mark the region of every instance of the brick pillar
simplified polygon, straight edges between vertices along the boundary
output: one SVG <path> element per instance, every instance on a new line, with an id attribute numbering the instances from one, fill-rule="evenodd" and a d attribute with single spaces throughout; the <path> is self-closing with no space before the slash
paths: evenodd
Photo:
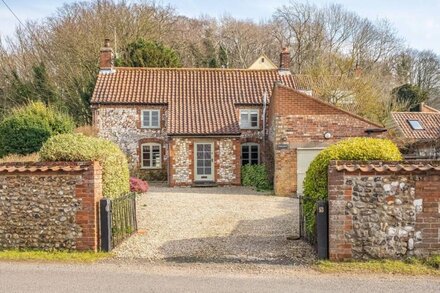
<path id="1" fill-rule="evenodd" d="M 347 201 L 348 202 L 352 200 L 352 189 L 344 189 L 344 171 L 337 171 L 335 168 L 335 163 L 331 162 L 328 171 L 328 191 L 329 213 L 329 256 L 330 260 L 347 260 L 352 258 L 352 245 L 345 237 L 346 232 L 351 231 L 353 227 L 352 216 L 345 213 Z"/>
<path id="2" fill-rule="evenodd" d="M 425 256 L 433 254 L 438 254 L 440 251 L 440 175 L 433 175 L 431 176 L 426 176 L 420 181 L 416 181 L 416 199 L 422 201 L 422 210 L 417 213 L 416 220 L 416 231 L 421 231 L 422 242 L 415 244 L 415 248 L 421 255 Z"/>
<path id="3" fill-rule="evenodd" d="M 76 197 L 81 202 L 81 206 L 76 215 L 76 222 L 82 229 L 82 233 L 81 237 L 77 239 L 77 250 L 84 251 L 89 250 L 97 252 L 99 248 L 99 202 L 102 197 L 102 169 L 98 162 L 94 162 L 90 165 L 89 169 L 82 174 L 82 181 L 76 186 L 75 191 Z"/>

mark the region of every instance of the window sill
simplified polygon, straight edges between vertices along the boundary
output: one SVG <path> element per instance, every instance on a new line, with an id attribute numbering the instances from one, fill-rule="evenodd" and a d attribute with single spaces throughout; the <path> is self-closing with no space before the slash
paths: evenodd
<path id="1" fill-rule="evenodd" d="M 139 128 L 144 129 L 161 129 L 161 127 L 146 127 L 142 126 Z"/>
<path id="2" fill-rule="evenodd" d="M 239 128 L 242 130 L 262 130 L 258 127 L 254 128 Z"/>
<path id="3" fill-rule="evenodd" d="M 163 168 L 160 166 L 158 167 L 140 167 L 141 170 L 159 170 Z"/>

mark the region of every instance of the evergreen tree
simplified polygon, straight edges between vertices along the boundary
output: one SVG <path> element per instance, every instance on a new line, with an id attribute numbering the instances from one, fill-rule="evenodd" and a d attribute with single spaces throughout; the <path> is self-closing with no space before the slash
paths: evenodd
<path id="1" fill-rule="evenodd" d="M 162 43 L 157 42 L 153 42 L 147 41 L 143 39 L 139 39 L 134 42 L 129 44 L 125 49 L 121 55 L 121 58 L 116 60 L 116 65 L 120 66 L 137 67 L 165 67 L 170 68 L 177 67 L 181 67 L 181 63 L 178 54 L 172 49 L 163 45 Z"/>
<path id="2" fill-rule="evenodd" d="M 407 105 L 407 110 L 413 111 L 417 111 L 419 104 L 427 100 L 428 96 L 427 92 L 422 90 L 419 86 L 410 84 L 404 84 L 404 85 L 394 88 L 392 92 L 397 102 Z"/>

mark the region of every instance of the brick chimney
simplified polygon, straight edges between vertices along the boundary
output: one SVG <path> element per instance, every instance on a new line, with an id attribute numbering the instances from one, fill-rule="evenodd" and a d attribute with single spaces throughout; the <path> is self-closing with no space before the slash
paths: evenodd
<path id="1" fill-rule="evenodd" d="M 290 60 L 291 62 L 290 53 L 288 49 L 289 48 L 284 47 L 281 52 L 280 55 L 280 64 L 279 69 L 282 70 L 289 70 L 290 66 Z"/>
<path id="2" fill-rule="evenodd" d="M 110 39 L 106 38 L 104 42 L 104 46 L 100 49 L 100 53 L 99 64 L 100 71 L 111 72 L 114 70 L 114 56 L 112 48 L 110 46 Z"/>

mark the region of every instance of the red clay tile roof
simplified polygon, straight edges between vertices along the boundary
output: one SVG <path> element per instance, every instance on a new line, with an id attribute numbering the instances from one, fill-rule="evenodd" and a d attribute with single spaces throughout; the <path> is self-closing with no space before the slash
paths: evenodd
<path id="1" fill-rule="evenodd" d="M 405 138 L 414 139 L 435 139 L 440 138 L 440 113 L 418 112 L 393 112 L 391 116 L 395 125 L 399 131 L 403 134 Z M 423 128 L 422 130 L 416 130 L 412 128 L 408 121 L 411 120 L 418 120 Z"/>
<path id="2" fill-rule="evenodd" d="M 124 68 L 118 67 L 114 73 L 99 73 L 94 92 L 91 100 L 92 104 L 167 104 L 169 112 L 167 124 L 169 134 L 187 135 L 191 134 L 202 135 L 240 134 L 238 118 L 235 111 L 235 104 L 247 104 L 251 105 L 262 104 L 263 93 L 266 92 L 270 95 L 275 82 L 280 81 L 286 86 L 294 88 L 295 84 L 293 76 L 289 74 L 279 74 L 279 70 L 221 69 L 201 69 L 193 68 L 189 69 L 167 68 Z"/>

